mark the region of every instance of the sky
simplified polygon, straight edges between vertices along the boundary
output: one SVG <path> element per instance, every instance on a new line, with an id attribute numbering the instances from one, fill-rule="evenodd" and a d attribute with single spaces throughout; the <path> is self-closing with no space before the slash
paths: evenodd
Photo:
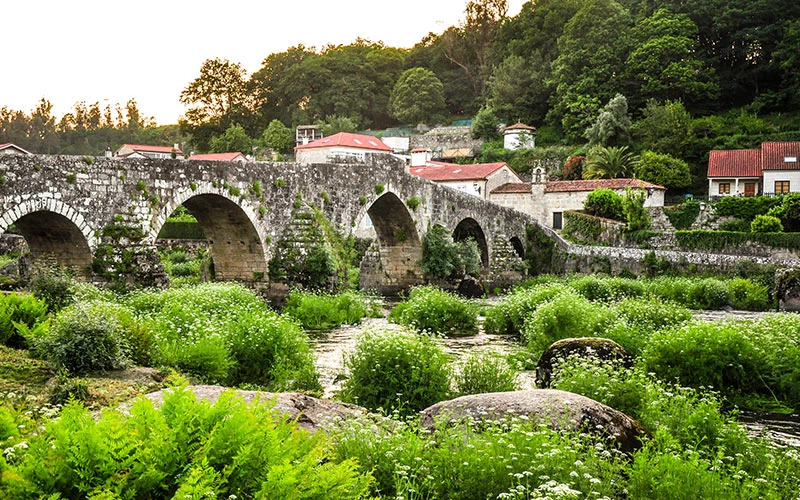
<path id="1" fill-rule="evenodd" d="M 203 61 L 217 57 L 240 63 L 250 73 L 258 70 L 266 56 L 299 44 L 319 48 L 329 44 L 347 44 L 359 37 L 397 47 L 411 47 L 430 32 L 439 33 L 463 20 L 466 0 L 401 0 L 393 2 L 371 2 L 350 0 L 256 1 L 234 0 L 116 0 L 5 0 L 2 7 L 3 26 L 0 30 L 0 46 L 4 47 L 4 64 L 0 65 L 0 105 L 30 113 L 43 96 L 53 104 L 53 114 L 58 117 L 71 110 L 76 102 L 124 105 L 130 98 L 135 98 L 141 114 L 154 117 L 159 124 L 175 123 L 186 108 L 178 101 L 181 90 L 197 77 Z M 516 16 L 525 0 L 509 0 L 509 15 Z"/>

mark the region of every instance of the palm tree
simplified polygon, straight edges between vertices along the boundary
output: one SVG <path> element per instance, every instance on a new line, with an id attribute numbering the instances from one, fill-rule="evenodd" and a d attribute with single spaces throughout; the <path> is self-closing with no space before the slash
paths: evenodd
<path id="1" fill-rule="evenodd" d="M 583 179 L 595 179 L 629 177 L 633 175 L 634 169 L 639 161 L 639 157 L 629 150 L 627 146 L 615 147 L 594 146 L 588 153 L 583 174 Z"/>

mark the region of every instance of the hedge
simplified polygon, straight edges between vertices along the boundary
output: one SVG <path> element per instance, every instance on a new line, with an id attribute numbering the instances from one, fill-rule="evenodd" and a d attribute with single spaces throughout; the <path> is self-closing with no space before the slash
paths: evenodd
<path id="1" fill-rule="evenodd" d="M 748 197 L 728 196 L 722 198 L 714 204 L 714 210 L 716 215 L 723 216 L 731 216 L 750 221 L 757 215 L 765 214 L 773 207 L 781 204 L 782 196 L 769 197 L 763 196 Z"/>
<path id="2" fill-rule="evenodd" d="M 201 240 L 205 240 L 206 237 L 199 223 L 195 222 L 169 221 L 166 221 L 158 235 L 158 238 L 163 239 L 178 239 Z"/>
<path id="3" fill-rule="evenodd" d="M 800 250 L 800 233 L 756 233 L 725 231 L 692 230 L 690 231 L 676 231 L 675 235 L 679 246 L 686 250 L 721 250 L 727 248 L 740 246 L 750 243 L 754 243 L 770 247 Z"/>
<path id="4" fill-rule="evenodd" d="M 597 242 L 602 232 L 602 228 L 601 219 L 597 217 L 578 212 L 570 211 L 564 212 L 564 224 L 562 233 L 582 240 L 588 240 L 595 243 Z"/>

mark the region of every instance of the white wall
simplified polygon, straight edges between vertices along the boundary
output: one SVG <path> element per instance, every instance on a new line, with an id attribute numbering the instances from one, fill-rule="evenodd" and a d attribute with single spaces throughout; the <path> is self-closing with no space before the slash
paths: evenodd
<path id="1" fill-rule="evenodd" d="M 393 149 L 394 152 L 404 152 L 410 149 L 410 137 L 385 137 L 380 140 L 388 146 Z"/>
<path id="2" fill-rule="evenodd" d="M 485 189 L 483 193 L 483 198 L 488 199 L 489 193 L 496 188 L 507 183 L 511 182 L 515 183 L 522 182 L 508 166 L 504 166 L 491 174 L 487 177 Z"/>
<path id="3" fill-rule="evenodd" d="M 299 163 L 328 163 L 331 158 L 338 156 L 351 158 L 364 159 L 366 153 L 387 153 L 384 151 L 372 150 L 360 148 L 352 148 L 336 146 L 332 147 L 322 147 L 306 149 L 301 149 L 296 151 L 296 161 Z"/>
<path id="4" fill-rule="evenodd" d="M 483 198 L 486 196 L 485 181 L 473 181 L 437 181 L 438 184 L 467 193 L 468 194 Z"/>
<path id="5" fill-rule="evenodd" d="M 737 191 L 736 178 L 711 178 L 709 181 L 709 197 L 744 195 L 744 187 L 745 183 L 754 182 L 756 183 L 756 192 L 757 194 L 761 192 L 760 179 L 756 178 L 738 178 L 738 193 Z M 722 183 L 730 183 L 730 194 L 719 194 L 719 185 Z M 767 189 L 770 193 L 774 188 L 774 182 L 773 185 Z"/>
<path id="6" fill-rule="evenodd" d="M 782 170 L 768 171 L 763 171 L 764 193 L 774 193 L 775 189 L 775 181 L 790 181 L 790 192 L 800 192 L 800 171 L 796 170 L 790 170 L 780 171 Z"/>
<path id="7" fill-rule="evenodd" d="M 523 130 L 512 130 L 504 133 L 504 149 L 514 150 L 524 148 L 534 148 L 535 142 L 535 137 L 531 131 Z"/>

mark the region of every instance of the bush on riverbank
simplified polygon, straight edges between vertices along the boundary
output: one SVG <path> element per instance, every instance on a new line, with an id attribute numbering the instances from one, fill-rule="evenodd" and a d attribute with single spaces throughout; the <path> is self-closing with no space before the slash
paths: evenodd
<path id="1" fill-rule="evenodd" d="M 345 292 L 336 295 L 332 295 L 319 292 L 305 292 L 294 289 L 290 294 L 283 312 L 295 319 L 305 328 L 314 329 L 323 329 L 336 327 L 342 325 L 352 325 L 360 323 L 365 316 L 376 316 L 380 313 L 377 302 L 362 294 L 355 292 Z"/>
<path id="2" fill-rule="evenodd" d="M 479 352 L 468 355 L 458 366 L 455 377 L 456 396 L 494 392 L 513 391 L 519 389 L 516 380 L 516 372 L 505 358 L 488 352 Z"/>
<path id="3" fill-rule="evenodd" d="M 453 294 L 431 286 L 423 286 L 412 289 L 407 300 L 397 305 L 389 315 L 389 320 L 396 323 L 411 327 L 419 331 L 426 331 L 430 333 L 452 336 L 469 335 L 477 334 L 477 306 L 470 302 Z"/>
<path id="4" fill-rule="evenodd" d="M 448 357 L 434 337 L 409 332 L 385 330 L 381 331 L 366 331 L 358 339 L 354 351 L 345 355 L 344 364 L 348 377 L 344 383 L 340 395 L 342 400 L 360 405 L 370 409 L 389 413 L 395 411 L 402 415 L 411 415 L 433 404 L 449 397 L 452 372 Z"/>

